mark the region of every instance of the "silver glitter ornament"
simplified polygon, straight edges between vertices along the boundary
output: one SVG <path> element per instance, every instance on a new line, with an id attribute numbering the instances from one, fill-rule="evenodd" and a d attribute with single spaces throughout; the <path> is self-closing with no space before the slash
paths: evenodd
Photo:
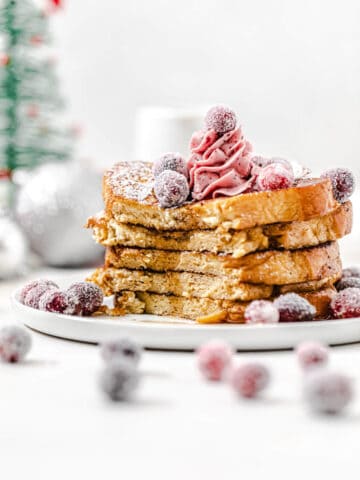
<path id="1" fill-rule="evenodd" d="M 22 232 L 14 221 L 10 217 L 5 214 L 0 214 L 0 279 L 6 279 L 24 272 L 26 263 L 28 250 L 26 240 Z"/>
<path id="2" fill-rule="evenodd" d="M 99 259 L 103 251 L 94 241 L 89 230 L 83 229 L 88 216 L 102 208 L 101 191 L 101 177 L 85 166 L 77 163 L 71 162 L 59 164 L 47 164 L 39 167 L 32 173 L 19 192 L 16 204 L 16 216 L 34 252 L 38 254 L 46 264 L 59 267 L 63 266 L 70 267 L 81 266 L 95 262 Z"/>

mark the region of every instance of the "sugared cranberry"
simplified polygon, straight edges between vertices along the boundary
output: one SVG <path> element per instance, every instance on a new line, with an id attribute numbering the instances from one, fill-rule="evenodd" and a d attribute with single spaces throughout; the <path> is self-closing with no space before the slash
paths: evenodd
<path id="1" fill-rule="evenodd" d="M 67 293 L 62 291 L 58 289 L 53 289 L 44 293 L 41 297 L 39 303 L 39 309 L 44 311 L 56 313 L 62 313 L 72 315 L 75 313 L 76 304 L 74 302 L 68 295 Z"/>
<path id="2" fill-rule="evenodd" d="M 325 365 L 328 361 L 329 352 L 326 346 L 318 342 L 313 342 L 308 341 L 300 343 L 296 349 L 296 354 L 299 362 L 301 366 L 304 370 L 317 366 L 321 366 Z"/>
<path id="3" fill-rule="evenodd" d="M 31 348 L 31 338 L 28 332 L 24 329 L 17 326 L 9 326 L 3 327 L 0 331 L 0 357 L 4 362 L 14 363 L 22 361 L 30 350 Z"/>
<path id="4" fill-rule="evenodd" d="M 199 348 L 197 352 L 197 361 L 199 369 L 203 376 L 208 380 L 217 381 L 221 380 L 232 361 L 233 351 L 229 345 L 221 341 L 210 341 Z"/>
<path id="5" fill-rule="evenodd" d="M 24 304 L 26 305 L 26 298 L 30 291 L 36 288 L 37 288 L 37 293 L 39 294 L 41 290 L 45 291 L 50 288 L 59 288 L 57 284 L 54 282 L 50 280 L 43 279 L 39 279 L 31 282 L 25 285 L 22 289 L 19 296 L 19 301 Z M 29 297 L 29 303 L 34 303 L 34 301 L 33 296 Z M 27 306 L 31 306 L 33 305 L 29 305 Z"/>
<path id="6" fill-rule="evenodd" d="M 278 309 L 280 317 L 280 322 L 312 321 L 314 318 L 316 311 L 313 305 L 312 305 L 305 299 L 295 293 L 288 293 L 278 297 L 274 302 L 275 307 Z"/>
<path id="7" fill-rule="evenodd" d="M 170 207 L 181 206 L 185 202 L 189 195 L 189 187 L 188 182 L 185 176 L 177 172 L 169 170 L 165 170 L 160 175 L 155 178 L 154 187 L 154 191 L 161 207 L 165 208 Z"/>
<path id="8" fill-rule="evenodd" d="M 353 174 L 349 169 L 343 168 L 336 168 L 325 171 L 321 176 L 323 178 L 328 178 L 331 180 L 333 192 L 335 198 L 338 202 L 343 203 L 348 200 L 353 193 L 355 188 L 355 178 Z"/>
<path id="9" fill-rule="evenodd" d="M 187 178 L 189 174 L 188 171 L 187 164 L 185 160 L 180 153 L 167 153 L 163 155 L 158 159 L 153 162 L 153 173 L 155 177 L 159 175 L 166 170 L 170 170 L 175 171 L 183 175 Z"/>
<path id="10" fill-rule="evenodd" d="M 113 401 L 124 401 L 129 399 L 134 393 L 138 386 L 140 379 L 140 375 L 137 369 L 133 367 L 130 363 L 118 362 L 114 362 L 107 365 L 101 374 L 100 379 L 100 387 L 105 394 Z"/>
<path id="11" fill-rule="evenodd" d="M 266 191 L 267 190 L 274 190 L 288 188 L 292 186 L 294 182 L 294 176 L 293 172 L 281 164 L 279 163 L 273 163 L 264 167 L 259 173 L 257 180 L 257 184 L 260 190 Z"/>
<path id="12" fill-rule="evenodd" d="M 294 174 L 294 172 L 293 167 L 289 160 L 279 157 L 273 157 L 269 159 L 269 164 L 279 164 L 281 165 L 292 173 L 293 176 Z"/>
<path id="13" fill-rule="evenodd" d="M 35 287 L 29 291 L 25 298 L 25 305 L 39 310 L 39 306 L 42 296 L 46 293 L 50 291 L 57 290 L 55 287 L 40 285 L 40 286 Z"/>
<path id="14" fill-rule="evenodd" d="M 360 278 L 360 268 L 356 267 L 349 267 L 342 270 L 342 278 L 353 277 Z"/>
<path id="15" fill-rule="evenodd" d="M 76 305 L 75 313 L 78 315 L 88 316 L 95 312 L 102 305 L 104 296 L 102 291 L 96 284 L 87 282 L 76 282 L 69 287 L 66 292 L 71 302 Z"/>
<path id="16" fill-rule="evenodd" d="M 351 380 L 345 375 L 338 373 L 330 372 L 325 369 L 317 369 L 305 377 L 304 388 L 304 396 L 307 403 L 310 408 L 317 413 L 334 414 L 340 413 L 350 402 L 353 397 L 353 390 Z"/>
<path id="17" fill-rule="evenodd" d="M 258 166 L 262 168 L 266 166 L 271 163 L 271 160 L 268 158 L 258 155 L 253 155 L 251 158 L 252 162 L 256 164 Z"/>
<path id="18" fill-rule="evenodd" d="M 344 318 L 360 317 L 360 288 L 347 288 L 337 293 L 331 302 L 330 307 L 332 313 L 334 317 L 339 319 Z"/>
<path id="19" fill-rule="evenodd" d="M 244 316 L 246 323 L 277 323 L 279 320 L 279 312 L 272 302 L 265 300 L 255 300 L 246 308 Z"/>
<path id="20" fill-rule="evenodd" d="M 102 343 L 100 347 L 100 352 L 102 357 L 106 363 L 110 363 L 116 361 L 121 361 L 130 362 L 133 366 L 137 366 L 140 360 L 142 351 L 141 347 L 137 343 L 132 340 L 125 338 L 109 340 Z"/>
<path id="21" fill-rule="evenodd" d="M 205 125 L 208 130 L 213 130 L 217 133 L 221 135 L 232 130 L 236 128 L 237 121 L 235 112 L 227 106 L 218 105 L 211 108 L 207 113 L 205 117 Z"/>
<path id="22" fill-rule="evenodd" d="M 269 382 L 270 377 L 269 370 L 262 364 L 253 362 L 241 365 L 233 369 L 230 376 L 230 382 L 235 391 L 242 397 L 249 398 L 256 397 L 261 391 L 265 389 Z"/>
<path id="23" fill-rule="evenodd" d="M 339 291 L 343 290 L 347 288 L 360 288 L 360 278 L 358 277 L 347 277 L 340 279 L 336 284 L 336 289 Z"/>

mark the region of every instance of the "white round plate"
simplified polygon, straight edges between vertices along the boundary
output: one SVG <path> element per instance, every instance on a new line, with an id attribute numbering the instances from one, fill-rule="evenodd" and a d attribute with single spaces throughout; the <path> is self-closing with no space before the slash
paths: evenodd
<path id="1" fill-rule="evenodd" d="M 110 338 L 125 336 L 132 338 L 147 348 L 177 350 L 191 350 L 211 339 L 221 339 L 230 343 L 235 348 L 239 350 L 264 350 L 293 348 L 300 342 L 306 340 L 318 340 L 330 345 L 342 344 L 360 341 L 360 318 L 337 320 L 273 324 L 269 325 L 221 324 L 209 325 L 201 325 L 189 320 L 145 314 L 141 315 L 128 315 L 116 317 L 84 317 L 59 314 L 41 311 L 25 306 L 19 302 L 19 290 L 12 295 L 12 303 L 15 310 L 20 314 L 19 318 L 25 325 L 40 332 L 54 336 L 83 342 L 98 343 Z"/>

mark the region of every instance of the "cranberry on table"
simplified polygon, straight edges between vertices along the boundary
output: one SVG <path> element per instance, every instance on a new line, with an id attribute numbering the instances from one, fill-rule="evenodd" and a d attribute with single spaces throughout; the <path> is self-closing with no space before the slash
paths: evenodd
<path id="1" fill-rule="evenodd" d="M 236 128 L 237 120 L 235 112 L 227 106 L 218 105 L 211 108 L 207 113 L 205 117 L 205 125 L 208 130 L 213 130 L 217 133 L 221 135 L 235 129 Z"/>
<path id="2" fill-rule="evenodd" d="M 283 165 L 279 163 L 271 163 L 260 170 L 257 180 L 258 187 L 263 191 L 270 190 L 276 190 L 281 189 L 288 188 L 292 186 L 294 182 L 294 176 L 293 171 Z"/>
<path id="3" fill-rule="evenodd" d="M 106 363 L 110 363 L 116 361 L 123 361 L 128 362 L 134 366 L 137 366 L 140 360 L 142 352 L 141 347 L 137 343 L 130 339 L 124 338 L 109 340 L 102 343 L 100 347 L 100 352 L 102 357 Z"/>
<path id="4" fill-rule="evenodd" d="M 265 300 L 256 300 L 252 302 L 246 308 L 244 316 L 245 318 L 245 322 L 254 324 L 277 323 L 279 320 L 279 312 L 272 302 Z"/>
<path id="5" fill-rule="evenodd" d="M 313 305 L 312 305 L 305 299 L 299 295 L 295 293 L 288 293 L 280 296 L 274 301 L 274 305 L 275 305 L 279 312 L 280 318 L 280 322 L 289 322 L 306 321 L 310 321 L 314 319 L 316 311 Z"/>
<path id="6" fill-rule="evenodd" d="M 37 288 L 39 292 L 39 286 L 40 287 L 45 290 L 50 287 L 57 288 L 59 288 L 57 284 L 54 282 L 50 280 L 43 279 L 39 279 L 31 282 L 25 285 L 22 289 L 20 293 L 19 300 L 21 303 L 26 304 L 25 301 L 26 297 L 32 289 Z"/>
<path id="7" fill-rule="evenodd" d="M 297 358 L 300 365 L 304 370 L 314 367 L 323 366 L 328 362 L 329 352 L 328 347 L 323 344 L 319 342 L 305 341 L 307 342 L 303 342 L 297 346 L 296 351 Z"/>
<path id="8" fill-rule="evenodd" d="M 349 169 L 343 168 L 336 168 L 325 171 L 321 176 L 321 178 L 329 178 L 332 184 L 333 193 L 335 198 L 338 202 L 343 203 L 348 200 L 353 193 L 355 188 L 355 178 L 353 174 Z"/>
<path id="9" fill-rule="evenodd" d="M 188 178 L 189 174 L 187 165 L 186 160 L 182 157 L 180 153 L 171 153 L 171 152 L 163 155 L 158 159 L 154 161 L 153 166 L 153 173 L 155 177 L 161 174 L 163 171 L 168 170 L 175 171 L 183 175 Z"/>
<path id="10" fill-rule="evenodd" d="M 345 318 L 360 317 L 360 288 L 347 288 L 337 293 L 330 303 L 330 308 L 332 313 L 334 317 L 338 319 Z"/>
<path id="11" fill-rule="evenodd" d="M 140 375 L 137 369 L 133 367 L 130 363 L 122 362 L 114 362 L 107 365 L 100 376 L 100 387 L 105 394 L 113 401 L 124 401 L 129 400 L 136 390 L 139 384 L 140 379 Z"/>
<path id="12" fill-rule="evenodd" d="M 155 178 L 154 187 L 154 191 L 161 207 L 166 208 L 180 206 L 186 201 L 189 195 L 189 185 L 186 177 L 180 173 L 170 170 L 166 170 Z"/>
<path id="13" fill-rule="evenodd" d="M 0 331 L 0 358 L 4 361 L 10 363 L 14 363 L 23 361 L 26 356 L 31 348 L 31 338 L 28 332 L 23 328 L 16 326 L 9 326 L 3 327 Z"/>
<path id="14" fill-rule="evenodd" d="M 360 288 L 360 278 L 358 277 L 352 277 L 348 276 L 350 277 L 345 277 L 339 280 L 335 285 L 337 290 L 339 291 L 343 290 L 347 288 Z"/>
<path id="15" fill-rule="evenodd" d="M 269 370 L 263 364 L 253 362 L 251 363 L 247 363 L 236 367 L 231 371 L 230 380 L 231 385 L 238 395 L 245 398 L 253 398 L 259 395 L 268 385 L 270 377 Z"/>
<path id="16" fill-rule="evenodd" d="M 95 312 L 102 304 L 104 298 L 102 290 L 98 286 L 93 283 L 87 282 L 76 282 L 69 287 L 66 291 L 66 293 L 73 304 L 74 303 L 76 306 L 74 313 L 78 315 L 88 316 Z"/>
<path id="17" fill-rule="evenodd" d="M 326 369 L 319 369 L 310 373 L 305 377 L 304 388 L 304 398 L 308 405 L 314 412 L 326 414 L 336 414 L 341 413 L 344 409 L 351 401 L 353 397 L 353 390 L 351 380 L 345 375 L 339 373 L 327 371 Z"/>
<path id="18" fill-rule="evenodd" d="M 231 364 L 233 356 L 233 349 L 226 343 L 221 341 L 213 340 L 201 346 L 197 352 L 197 363 L 200 371 L 207 380 L 218 381 L 222 380 L 227 370 Z"/>

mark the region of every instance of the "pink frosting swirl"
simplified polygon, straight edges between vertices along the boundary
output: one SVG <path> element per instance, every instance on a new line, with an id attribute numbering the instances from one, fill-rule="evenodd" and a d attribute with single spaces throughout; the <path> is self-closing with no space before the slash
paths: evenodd
<path id="1" fill-rule="evenodd" d="M 202 200 L 208 198 L 215 198 L 221 196 L 233 196 L 253 190 L 256 182 L 257 172 L 258 168 L 251 159 L 252 145 L 245 139 L 240 126 L 220 136 L 213 130 L 195 132 L 192 137 L 190 142 L 191 154 L 188 164 L 190 177 L 190 188 L 192 191 L 192 197 L 196 200 Z"/>

